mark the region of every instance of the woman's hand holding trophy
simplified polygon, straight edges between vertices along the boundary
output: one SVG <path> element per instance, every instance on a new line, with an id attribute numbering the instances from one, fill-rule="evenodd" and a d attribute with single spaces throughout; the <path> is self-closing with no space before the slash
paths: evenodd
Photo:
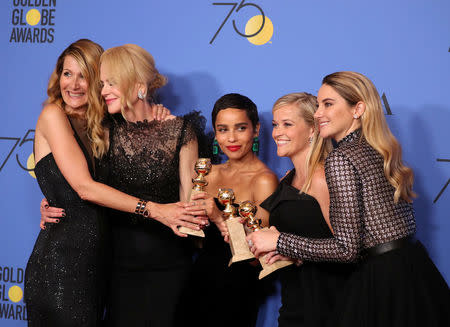
<path id="1" fill-rule="evenodd" d="M 235 197 L 234 193 L 232 189 L 219 189 L 218 196 L 218 200 L 221 204 L 225 206 L 223 213 L 228 231 L 229 237 L 229 242 L 232 254 L 232 257 L 229 264 L 230 265 L 235 262 L 253 259 L 255 258 L 251 252 L 246 241 L 246 234 L 243 226 L 240 222 L 240 218 L 236 213 L 236 209 L 233 205 Z"/>
<path id="2" fill-rule="evenodd" d="M 193 187 L 189 196 L 188 202 L 192 202 L 191 201 L 194 195 L 198 194 L 203 192 L 204 188 L 208 183 L 204 177 L 210 172 L 212 166 L 211 162 L 209 158 L 199 158 L 196 163 L 194 168 L 198 175 L 195 179 L 192 179 Z M 203 230 L 196 230 L 183 226 L 179 226 L 179 231 L 186 234 L 199 237 L 205 237 Z"/>

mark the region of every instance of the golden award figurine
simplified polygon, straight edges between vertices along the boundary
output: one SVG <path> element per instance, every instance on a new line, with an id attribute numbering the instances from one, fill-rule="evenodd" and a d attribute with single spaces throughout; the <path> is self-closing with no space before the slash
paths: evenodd
<path id="1" fill-rule="evenodd" d="M 256 258 L 255 257 L 250 250 L 246 241 L 246 234 L 243 226 L 240 222 L 240 219 L 238 215 L 236 215 L 236 208 L 232 205 L 235 198 L 234 193 L 232 189 L 219 189 L 218 196 L 219 202 L 225 206 L 223 213 L 226 218 L 225 222 L 227 226 L 229 234 L 229 242 L 232 255 L 229 265 L 233 264 L 232 263 Z"/>
<path id="2" fill-rule="evenodd" d="M 251 230 L 255 231 L 267 229 L 267 227 L 261 228 L 261 220 L 256 218 L 255 215 L 258 208 L 250 201 L 245 201 L 240 204 L 239 209 L 239 214 L 245 221 L 246 226 Z M 263 269 L 261 271 L 259 275 L 259 279 L 263 278 L 275 271 L 279 269 L 290 265 L 294 263 L 293 261 L 289 260 L 281 260 L 269 265 L 266 262 L 266 255 L 259 257 L 259 260 Z"/>
<path id="3" fill-rule="evenodd" d="M 205 179 L 205 177 L 210 171 L 212 166 L 209 158 L 199 158 L 196 163 L 194 169 L 198 175 L 195 179 L 192 179 L 193 187 L 189 196 L 188 202 L 192 202 L 191 201 L 192 196 L 196 194 L 204 191 L 204 187 L 208 185 L 208 183 Z M 204 231 L 200 230 L 194 230 L 188 227 L 180 226 L 179 231 L 186 234 L 195 236 L 200 237 L 205 237 Z"/>

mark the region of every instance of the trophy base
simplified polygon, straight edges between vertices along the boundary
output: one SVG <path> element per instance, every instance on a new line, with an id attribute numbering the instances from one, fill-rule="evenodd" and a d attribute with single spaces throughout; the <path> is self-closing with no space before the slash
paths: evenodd
<path id="1" fill-rule="evenodd" d="M 266 255 L 265 255 L 261 257 L 260 256 L 259 260 L 263 269 L 261 270 L 259 275 L 259 279 L 261 279 L 269 275 L 275 271 L 282 268 L 292 265 L 294 262 L 290 260 L 285 260 L 277 261 L 269 266 L 266 262 Z"/>
<path id="2" fill-rule="evenodd" d="M 248 246 L 246 239 L 246 234 L 243 225 L 239 222 L 239 218 L 230 218 L 226 220 L 226 224 L 228 229 L 229 235 L 229 242 L 232 254 L 232 257 L 229 263 L 229 267 L 233 263 L 248 260 L 255 258 Z"/>
<path id="3" fill-rule="evenodd" d="M 181 226 L 177 229 L 182 233 L 184 233 L 192 236 L 201 237 L 205 237 L 205 232 L 204 234 L 203 230 L 195 230 L 182 226 Z"/>
<path id="4" fill-rule="evenodd" d="M 236 262 L 247 261 L 253 260 L 255 259 L 254 255 L 250 252 L 250 256 L 249 254 L 233 255 L 228 264 L 228 268 L 229 267 L 234 263 Z"/>

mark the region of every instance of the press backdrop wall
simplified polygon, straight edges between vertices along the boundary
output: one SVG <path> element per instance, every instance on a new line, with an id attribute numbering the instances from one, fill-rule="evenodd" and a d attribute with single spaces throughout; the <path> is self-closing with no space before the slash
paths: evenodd
<path id="1" fill-rule="evenodd" d="M 445 0 L 320 0 L 259 0 L 222 3 L 209 0 L 186 1 L 178 0 L 129 0 L 125 1 L 59 0 L 2 0 L 0 6 L 0 93 L 0 326 L 26 326 L 22 295 L 25 266 L 39 230 L 39 203 L 42 197 L 33 173 L 32 143 L 36 121 L 46 96 L 47 82 L 59 54 L 72 42 L 80 38 L 89 38 L 107 48 L 128 43 L 138 44 L 152 53 L 161 72 L 169 78 L 169 84 L 161 91 L 161 101 L 176 114 L 200 109 L 207 118 L 210 131 L 210 112 L 216 99 L 225 93 L 238 92 L 249 96 L 258 106 L 262 123 L 260 157 L 281 177 L 290 166 L 288 159 L 278 159 L 271 135 L 271 106 L 277 98 L 289 92 L 304 91 L 316 94 L 323 76 L 334 71 L 351 70 L 360 72 L 372 79 L 382 96 L 388 123 L 402 144 L 404 159 L 416 172 L 415 190 L 419 195 L 414 204 L 417 216 L 418 237 L 426 246 L 432 258 L 449 283 L 450 279 L 449 235 L 450 231 L 450 131 L 450 18 L 450 2 Z M 258 326 L 275 326 L 280 296 L 276 285 L 260 311 Z M 253 38 L 244 35 L 257 33 Z"/>

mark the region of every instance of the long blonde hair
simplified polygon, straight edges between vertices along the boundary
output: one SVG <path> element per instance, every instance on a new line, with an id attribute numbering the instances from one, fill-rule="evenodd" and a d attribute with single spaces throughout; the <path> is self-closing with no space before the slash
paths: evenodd
<path id="1" fill-rule="evenodd" d="M 126 44 L 121 46 L 110 48 L 103 53 L 100 59 L 100 65 L 106 65 L 109 69 L 113 83 L 117 84 L 120 90 L 124 95 L 121 99 L 121 110 L 122 114 L 125 119 L 125 108 L 133 109 L 132 101 L 135 97 L 134 93 L 136 84 L 140 84 L 145 87 L 145 95 L 148 102 L 152 102 L 155 91 L 163 86 L 167 83 L 167 79 L 156 69 L 154 59 L 151 54 L 139 46 L 134 44 Z"/>
<path id="2" fill-rule="evenodd" d="M 317 101 L 316 97 L 308 93 L 303 92 L 299 93 L 290 93 L 279 98 L 273 105 L 272 113 L 284 106 L 289 105 L 293 105 L 298 108 L 300 116 L 303 118 L 307 125 L 314 128 L 314 132 L 306 161 L 306 178 L 301 190 L 300 191 L 305 193 L 310 189 L 314 173 L 318 166 L 324 165 L 323 164 L 332 147 L 331 140 L 323 138 L 319 136 L 319 130 L 316 122 L 314 118 L 314 114 L 317 109 Z"/>
<path id="3" fill-rule="evenodd" d="M 102 122 L 105 112 L 105 106 L 100 96 L 99 63 L 100 57 L 103 52 L 103 48 L 93 41 L 86 39 L 81 39 L 68 46 L 58 58 L 55 68 L 50 77 L 47 90 L 48 99 L 43 104 L 55 104 L 61 107 L 70 116 L 79 116 L 66 107 L 62 97 L 60 86 L 60 79 L 62 72 L 65 58 L 69 56 L 73 57 L 79 66 L 83 76 L 88 81 L 88 95 L 87 108 L 82 118 L 86 119 L 87 123 L 87 135 L 91 142 L 91 148 L 95 157 L 100 157 L 106 152 L 107 148 L 104 138 L 104 130 L 102 126 Z"/>
<path id="4" fill-rule="evenodd" d="M 410 202 L 416 196 L 412 189 L 414 177 L 411 169 L 403 164 L 401 147 L 397 140 L 391 132 L 385 119 L 379 94 L 372 82 L 365 76 L 359 73 L 353 72 L 337 72 L 326 76 L 323 80 L 322 83 L 330 86 L 346 100 L 349 105 L 354 106 L 360 101 L 364 102 L 366 107 L 364 113 L 361 115 L 362 135 L 366 140 L 375 150 L 381 154 L 384 160 L 384 172 L 387 179 L 391 185 L 395 188 L 394 201 L 397 202 L 401 198 L 406 201 Z"/>

